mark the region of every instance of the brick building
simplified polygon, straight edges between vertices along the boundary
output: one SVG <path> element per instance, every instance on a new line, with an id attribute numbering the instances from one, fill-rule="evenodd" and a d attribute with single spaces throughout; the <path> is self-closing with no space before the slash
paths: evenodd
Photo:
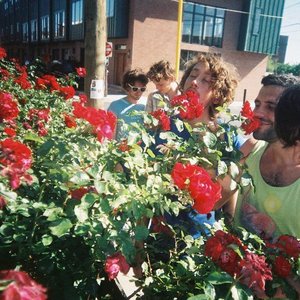
<path id="1" fill-rule="evenodd" d="M 260 86 L 260 81 L 266 70 L 268 55 L 275 55 L 278 47 L 280 27 L 284 4 L 284 0 L 272 0 L 268 1 L 252 0 L 194 0 L 184 2 L 182 14 L 182 34 L 180 56 L 180 65 L 182 70 L 185 61 L 198 52 L 214 52 L 219 54 L 227 61 L 235 65 L 240 75 L 240 82 L 236 96 L 239 101 L 245 97 L 250 100 L 255 97 Z M 3 0 L 0 4 L 1 26 L 1 45 L 7 48 L 9 54 L 24 61 L 40 56 L 46 61 L 53 60 L 74 60 L 84 66 L 84 0 Z M 113 57 L 109 59 L 108 71 L 109 69 L 108 83 L 119 84 L 124 70 L 136 67 L 142 67 L 146 72 L 151 64 L 161 59 L 167 59 L 175 66 L 176 56 L 178 13 L 178 0 L 107 0 L 107 10 L 108 40 L 113 42 Z"/>

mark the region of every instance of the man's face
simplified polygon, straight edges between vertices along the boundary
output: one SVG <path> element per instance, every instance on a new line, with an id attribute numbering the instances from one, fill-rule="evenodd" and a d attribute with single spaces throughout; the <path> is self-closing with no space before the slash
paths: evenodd
<path id="1" fill-rule="evenodd" d="M 268 86 L 263 86 L 260 91 L 255 101 L 255 107 L 253 111 L 256 118 L 260 119 L 260 125 L 258 129 L 253 132 L 253 136 L 255 139 L 262 140 L 269 142 L 276 140 L 276 133 L 274 127 L 274 113 L 279 97 L 284 90 L 284 87 L 272 85 Z"/>

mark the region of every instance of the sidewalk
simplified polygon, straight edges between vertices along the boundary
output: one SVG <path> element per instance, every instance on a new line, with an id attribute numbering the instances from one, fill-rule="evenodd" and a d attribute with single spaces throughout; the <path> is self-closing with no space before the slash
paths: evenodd
<path id="1" fill-rule="evenodd" d="M 121 86 L 115 85 L 109 85 L 108 88 L 108 93 L 107 97 L 104 98 L 103 108 L 106 109 L 108 109 L 107 108 L 111 102 L 122 98 L 126 96 Z M 230 109 L 233 114 L 238 114 L 240 111 L 243 104 L 243 102 L 241 101 L 235 100 L 229 107 Z M 147 100 L 147 96 L 142 96 L 139 102 L 140 103 L 146 105 Z"/>

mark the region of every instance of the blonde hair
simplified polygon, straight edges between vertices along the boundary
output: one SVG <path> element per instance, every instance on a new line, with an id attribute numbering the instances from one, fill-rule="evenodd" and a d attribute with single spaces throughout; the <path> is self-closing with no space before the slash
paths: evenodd
<path id="1" fill-rule="evenodd" d="M 167 80 L 175 77 L 175 71 L 171 66 L 170 62 L 165 60 L 162 60 L 152 65 L 149 70 L 147 74 L 147 76 L 151 81 L 155 81 L 159 82 L 162 78 L 163 79 Z"/>

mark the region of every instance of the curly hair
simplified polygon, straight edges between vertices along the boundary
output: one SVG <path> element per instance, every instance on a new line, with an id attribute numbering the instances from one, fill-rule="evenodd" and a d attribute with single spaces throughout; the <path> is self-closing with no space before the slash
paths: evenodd
<path id="1" fill-rule="evenodd" d="M 130 70 L 124 73 L 122 81 L 122 88 L 126 90 L 130 89 L 129 88 L 129 84 L 130 85 L 134 86 L 135 82 L 140 82 L 144 85 L 146 86 L 148 84 L 149 80 L 145 73 L 140 69 L 138 68 L 136 69 Z"/>
<path id="2" fill-rule="evenodd" d="M 169 80 L 167 79 L 175 78 L 175 71 L 171 66 L 170 62 L 165 60 L 162 60 L 152 65 L 147 73 L 147 77 L 152 81 L 156 81 L 158 82 L 162 79 Z"/>
<path id="3" fill-rule="evenodd" d="M 297 84 L 290 87 L 285 90 L 281 95 L 275 110 L 275 130 L 278 138 L 281 140 L 285 147 L 288 147 L 296 145 L 297 141 L 300 141 L 300 84 Z"/>
<path id="4" fill-rule="evenodd" d="M 238 74 L 235 67 L 233 65 L 226 62 L 222 59 L 220 55 L 212 53 L 201 53 L 193 59 L 187 63 L 187 67 L 183 75 L 180 84 L 181 91 L 183 89 L 184 85 L 192 70 L 197 63 L 203 63 L 207 65 L 211 73 L 212 80 L 211 87 L 212 92 L 213 96 L 213 100 L 209 108 L 209 113 L 211 118 L 214 118 L 218 112 L 216 108 L 219 106 L 223 106 L 226 104 L 230 104 L 234 99 L 234 95 L 238 82 Z"/>

